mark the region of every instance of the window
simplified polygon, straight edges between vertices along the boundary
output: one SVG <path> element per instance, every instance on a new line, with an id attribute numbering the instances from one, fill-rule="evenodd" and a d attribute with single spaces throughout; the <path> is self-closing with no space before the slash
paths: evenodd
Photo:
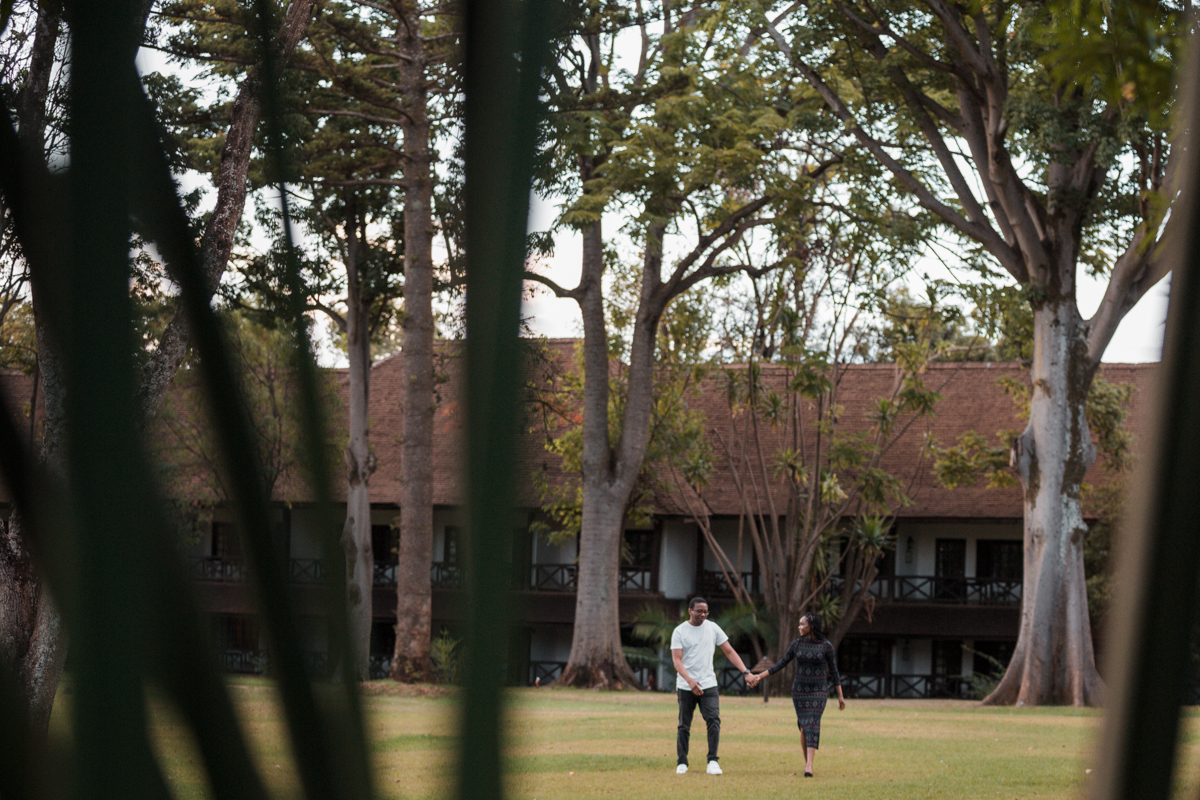
<path id="1" fill-rule="evenodd" d="M 961 640 L 934 640 L 932 651 L 932 675 L 937 676 L 953 676 L 962 674 L 962 660 L 963 644 Z"/>
<path id="2" fill-rule="evenodd" d="M 966 600 L 965 565 L 966 539 L 937 539 L 935 543 L 935 579 L 934 595 L 935 599 L 952 602 Z"/>
<path id="3" fill-rule="evenodd" d="M 218 522 L 212 522 L 211 557 L 225 561 L 237 562 L 242 560 L 241 542 L 234 525 L 230 523 Z"/>
<path id="4" fill-rule="evenodd" d="M 974 645 L 973 666 L 973 673 L 977 675 L 1000 677 L 1005 671 L 1015 649 L 1015 641 L 976 641 Z"/>
<path id="5" fill-rule="evenodd" d="M 444 529 L 443 548 L 443 563 L 448 564 L 459 564 L 460 548 L 460 540 L 459 529 L 454 526 L 448 526 Z"/>
<path id="6" fill-rule="evenodd" d="M 624 535 L 624 546 L 621 561 L 623 565 L 647 568 L 654 568 L 655 531 L 651 530 L 625 530 Z"/>
<path id="7" fill-rule="evenodd" d="M 890 640 L 867 638 L 848 638 L 843 640 L 837 654 L 837 661 L 839 672 L 847 674 L 881 675 L 890 673 L 890 667 L 892 643 Z"/>
<path id="8" fill-rule="evenodd" d="M 1023 565 L 1024 549 L 1022 540 L 979 540 L 977 544 L 976 577 L 1004 580 L 1020 581 L 1023 577 Z"/>
<path id="9" fill-rule="evenodd" d="M 399 534 L 398 530 L 389 525 L 372 525 L 371 530 L 373 558 L 376 563 L 389 564 L 398 564 L 398 548 Z"/>
<path id="10" fill-rule="evenodd" d="M 937 539 L 935 553 L 935 576 L 945 578 L 960 578 L 965 577 L 965 563 L 966 539 Z"/>

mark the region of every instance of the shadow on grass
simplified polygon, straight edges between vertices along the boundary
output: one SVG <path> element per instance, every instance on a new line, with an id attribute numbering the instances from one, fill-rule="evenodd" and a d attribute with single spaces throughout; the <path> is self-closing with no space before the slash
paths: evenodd
<path id="1" fill-rule="evenodd" d="M 623 755 L 577 754 L 548 754 L 511 757 L 506 762 L 506 774 L 515 774 L 567 772 L 573 771 L 587 772 L 627 771 L 639 769 L 654 769 L 663 767 L 662 757 L 654 757 Z"/>
<path id="2" fill-rule="evenodd" d="M 381 739 L 374 742 L 371 749 L 377 752 L 440 750 L 453 750 L 457 738 L 453 735 L 426 733 L 420 734 L 402 734 Z"/>

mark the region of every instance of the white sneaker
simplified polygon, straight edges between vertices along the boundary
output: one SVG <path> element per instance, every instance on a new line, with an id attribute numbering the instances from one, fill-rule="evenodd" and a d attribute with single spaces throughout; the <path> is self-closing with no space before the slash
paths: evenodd
<path id="1" fill-rule="evenodd" d="M 709 761 L 707 767 L 707 774 L 712 775 L 722 775 L 722 770 L 717 761 Z"/>
<path id="2" fill-rule="evenodd" d="M 676 774 L 686 774 L 688 770 L 688 764 L 679 764 L 676 769 Z"/>

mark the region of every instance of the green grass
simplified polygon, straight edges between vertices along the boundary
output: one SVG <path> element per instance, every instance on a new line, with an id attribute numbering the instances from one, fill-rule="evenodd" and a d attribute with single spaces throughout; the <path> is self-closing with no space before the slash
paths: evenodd
<path id="1" fill-rule="evenodd" d="M 511 691 L 508 774 L 509 797 L 542 800 L 583 800 L 587 798 L 698 798 L 806 796 L 825 799 L 994 798 L 1083 798 L 1101 712 L 1093 710 L 983 708 L 968 702 L 851 700 L 843 713 L 832 704 L 825 714 L 814 779 L 804 780 L 799 734 L 788 698 L 722 697 L 721 763 L 726 774 L 716 777 L 704 774 L 705 732 L 698 714 L 693 728 L 692 773 L 674 775 L 675 704 L 673 695 L 524 689 Z M 453 691 L 375 684 L 366 700 L 381 798 L 448 798 L 457 707 Z M 263 680 L 234 680 L 232 690 L 268 785 L 281 797 L 298 796 L 299 791 L 273 689 Z M 208 797 L 195 745 L 170 708 L 156 703 L 152 724 L 164 769 L 181 800 Z M 1181 748 L 1181 778 L 1176 797 L 1194 797 L 1200 787 L 1200 714 L 1192 708 L 1185 719 Z M 54 730 L 66 733 L 70 693 L 61 702 Z"/>

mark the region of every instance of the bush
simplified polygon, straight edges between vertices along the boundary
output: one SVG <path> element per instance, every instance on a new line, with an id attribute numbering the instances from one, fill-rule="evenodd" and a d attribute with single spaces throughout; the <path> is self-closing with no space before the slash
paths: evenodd
<path id="1" fill-rule="evenodd" d="M 460 652 L 456 652 L 460 641 L 451 637 L 448 630 L 443 629 L 431 643 L 431 657 L 439 683 L 456 684 L 459 678 Z"/>

